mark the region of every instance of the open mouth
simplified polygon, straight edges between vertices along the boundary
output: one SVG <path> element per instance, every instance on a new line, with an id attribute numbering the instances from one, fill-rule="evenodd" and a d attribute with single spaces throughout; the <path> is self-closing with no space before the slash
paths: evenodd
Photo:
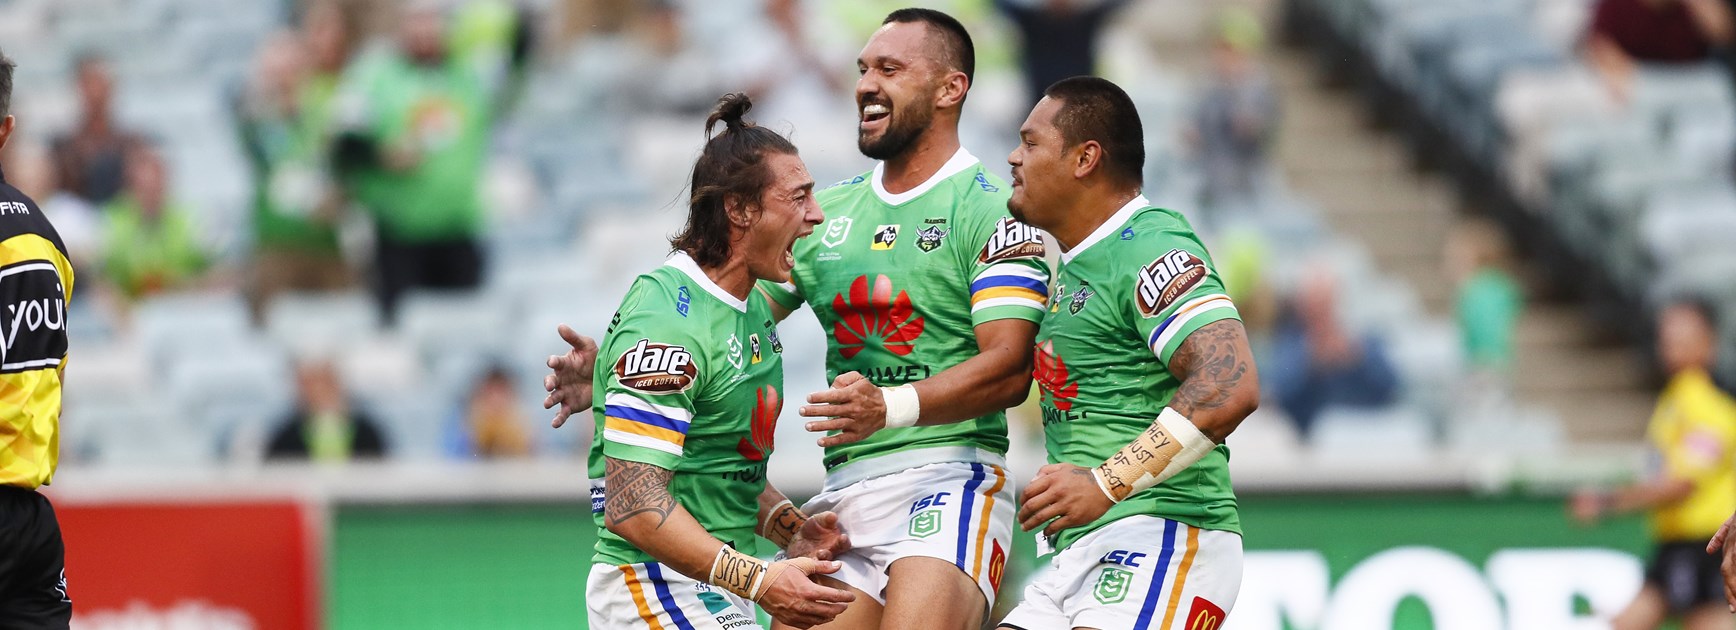
<path id="1" fill-rule="evenodd" d="M 812 233 L 814 231 L 810 228 L 799 232 L 786 246 L 783 253 L 782 261 L 786 269 L 793 269 L 795 263 L 795 259 L 793 253 L 793 248 L 796 242 Z"/>
<path id="2" fill-rule="evenodd" d="M 890 106 L 880 103 L 869 103 L 863 105 L 860 111 L 860 123 L 861 128 L 866 129 L 883 125 L 883 122 L 890 117 Z"/>

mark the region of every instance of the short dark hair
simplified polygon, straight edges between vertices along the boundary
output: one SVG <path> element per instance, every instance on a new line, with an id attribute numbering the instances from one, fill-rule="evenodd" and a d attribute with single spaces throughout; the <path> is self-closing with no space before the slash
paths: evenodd
<path id="1" fill-rule="evenodd" d="M 1145 157 L 1143 128 L 1137 110 L 1129 96 L 1114 83 L 1102 78 L 1090 76 L 1078 76 L 1059 81 L 1047 88 L 1043 94 L 1061 104 L 1054 121 L 1069 148 L 1092 139 L 1103 147 L 1109 173 L 1126 183 L 1141 184 Z"/>
<path id="2" fill-rule="evenodd" d="M 920 23 L 925 24 L 940 34 L 939 41 L 949 64 L 966 75 L 968 81 L 974 84 L 974 45 L 968 32 L 958 20 L 945 13 L 931 9 L 921 8 L 904 8 L 892 12 L 883 20 L 882 25 L 897 23 Z"/>
<path id="3" fill-rule="evenodd" d="M 746 121 L 743 117 L 753 104 L 743 92 L 724 95 L 706 121 L 705 130 L 709 137 L 692 173 L 688 221 L 683 230 L 671 240 L 671 248 L 688 253 L 700 266 L 716 266 L 724 263 L 730 256 L 730 226 L 725 202 L 731 195 L 757 203 L 774 176 L 764 159 L 771 154 L 797 155 L 796 147 L 779 133 Z M 725 129 L 713 136 L 711 132 L 718 122 L 725 123 Z"/>
<path id="4" fill-rule="evenodd" d="M 0 118 L 10 115 L 10 109 L 14 70 L 17 65 L 0 50 Z"/>

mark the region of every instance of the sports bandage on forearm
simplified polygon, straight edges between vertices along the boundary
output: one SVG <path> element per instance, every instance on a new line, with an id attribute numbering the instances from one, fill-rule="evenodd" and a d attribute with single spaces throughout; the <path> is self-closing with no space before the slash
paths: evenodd
<path id="1" fill-rule="evenodd" d="M 1193 423 L 1174 410 L 1166 407 L 1149 428 L 1094 470 L 1094 475 L 1100 488 L 1112 502 L 1118 503 L 1131 494 L 1159 484 L 1195 463 L 1215 448 L 1216 444 L 1197 429 Z"/>
<path id="2" fill-rule="evenodd" d="M 785 499 L 768 511 L 757 532 L 761 536 L 772 542 L 780 549 L 786 548 L 809 518 L 792 504 L 791 500 Z"/>
<path id="3" fill-rule="evenodd" d="M 913 385 L 907 384 L 894 387 L 881 387 L 886 409 L 886 416 L 885 427 L 890 428 L 900 428 L 914 426 L 920 417 L 920 403 L 918 395 Z"/>
<path id="4" fill-rule="evenodd" d="M 773 582 L 776 574 L 769 574 L 770 563 L 738 551 L 726 544 L 720 548 L 707 579 L 709 583 L 752 601 L 758 601 Z"/>

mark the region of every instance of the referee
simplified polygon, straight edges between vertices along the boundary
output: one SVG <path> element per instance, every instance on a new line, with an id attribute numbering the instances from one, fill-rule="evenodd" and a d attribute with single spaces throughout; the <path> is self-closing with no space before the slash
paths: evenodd
<path id="1" fill-rule="evenodd" d="M 50 482 L 57 464 L 62 375 L 68 344 L 65 328 L 67 302 L 73 287 L 73 274 L 63 242 L 36 204 L 6 181 L 0 170 L 0 628 L 69 628 L 72 605 L 66 589 L 63 540 L 52 506 L 36 489 Z M 16 124 L 9 111 L 14 63 L 0 51 L 0 148 L 4 147 Z"/>

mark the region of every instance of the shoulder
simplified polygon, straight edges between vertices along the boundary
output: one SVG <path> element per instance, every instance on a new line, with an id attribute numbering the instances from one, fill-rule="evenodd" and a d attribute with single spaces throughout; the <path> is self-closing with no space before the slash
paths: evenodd
<path id="1" fill-rule="evenodd" d="M 691 305 L 692 290 L 682 281 L 686 279 L 679 271 L 667 266 L 661 266 L 637 277 L 624 295 L 611 327 L 655 327 L 685 318 Z"/>
<path id="2" fill-rule="evenodd" d="M 857 174 L 853 177 L 835 182 L 823 188 L 816 193 L 816 198 L 822 202 L 830 198 L 840 197 L 858 193 L 869 188 L 868 181 L 872 171 Z"/>
<path id="3" fill-rule="evenodd" d="M 988 171 L 980 162 L 954 176 L 954 184 L 957 188 L 957 203 L 961 209 L 981 218 L 986 222 L 992 222 L 1008 216 L 1007 204 L 1011 193 L 1010 187 L 998 176 Z"/>
<path id="4" fill-rule="evenodd" d="M 0 242 L 24 235 L 33 235 L 48 241 L 62 257 L 66 257 L 66 247 L 58 233 L 37 204 L 14 187 L 0 182 Z M 15 260 L 0 260 L 0 264 L 9 264 Z"/>

